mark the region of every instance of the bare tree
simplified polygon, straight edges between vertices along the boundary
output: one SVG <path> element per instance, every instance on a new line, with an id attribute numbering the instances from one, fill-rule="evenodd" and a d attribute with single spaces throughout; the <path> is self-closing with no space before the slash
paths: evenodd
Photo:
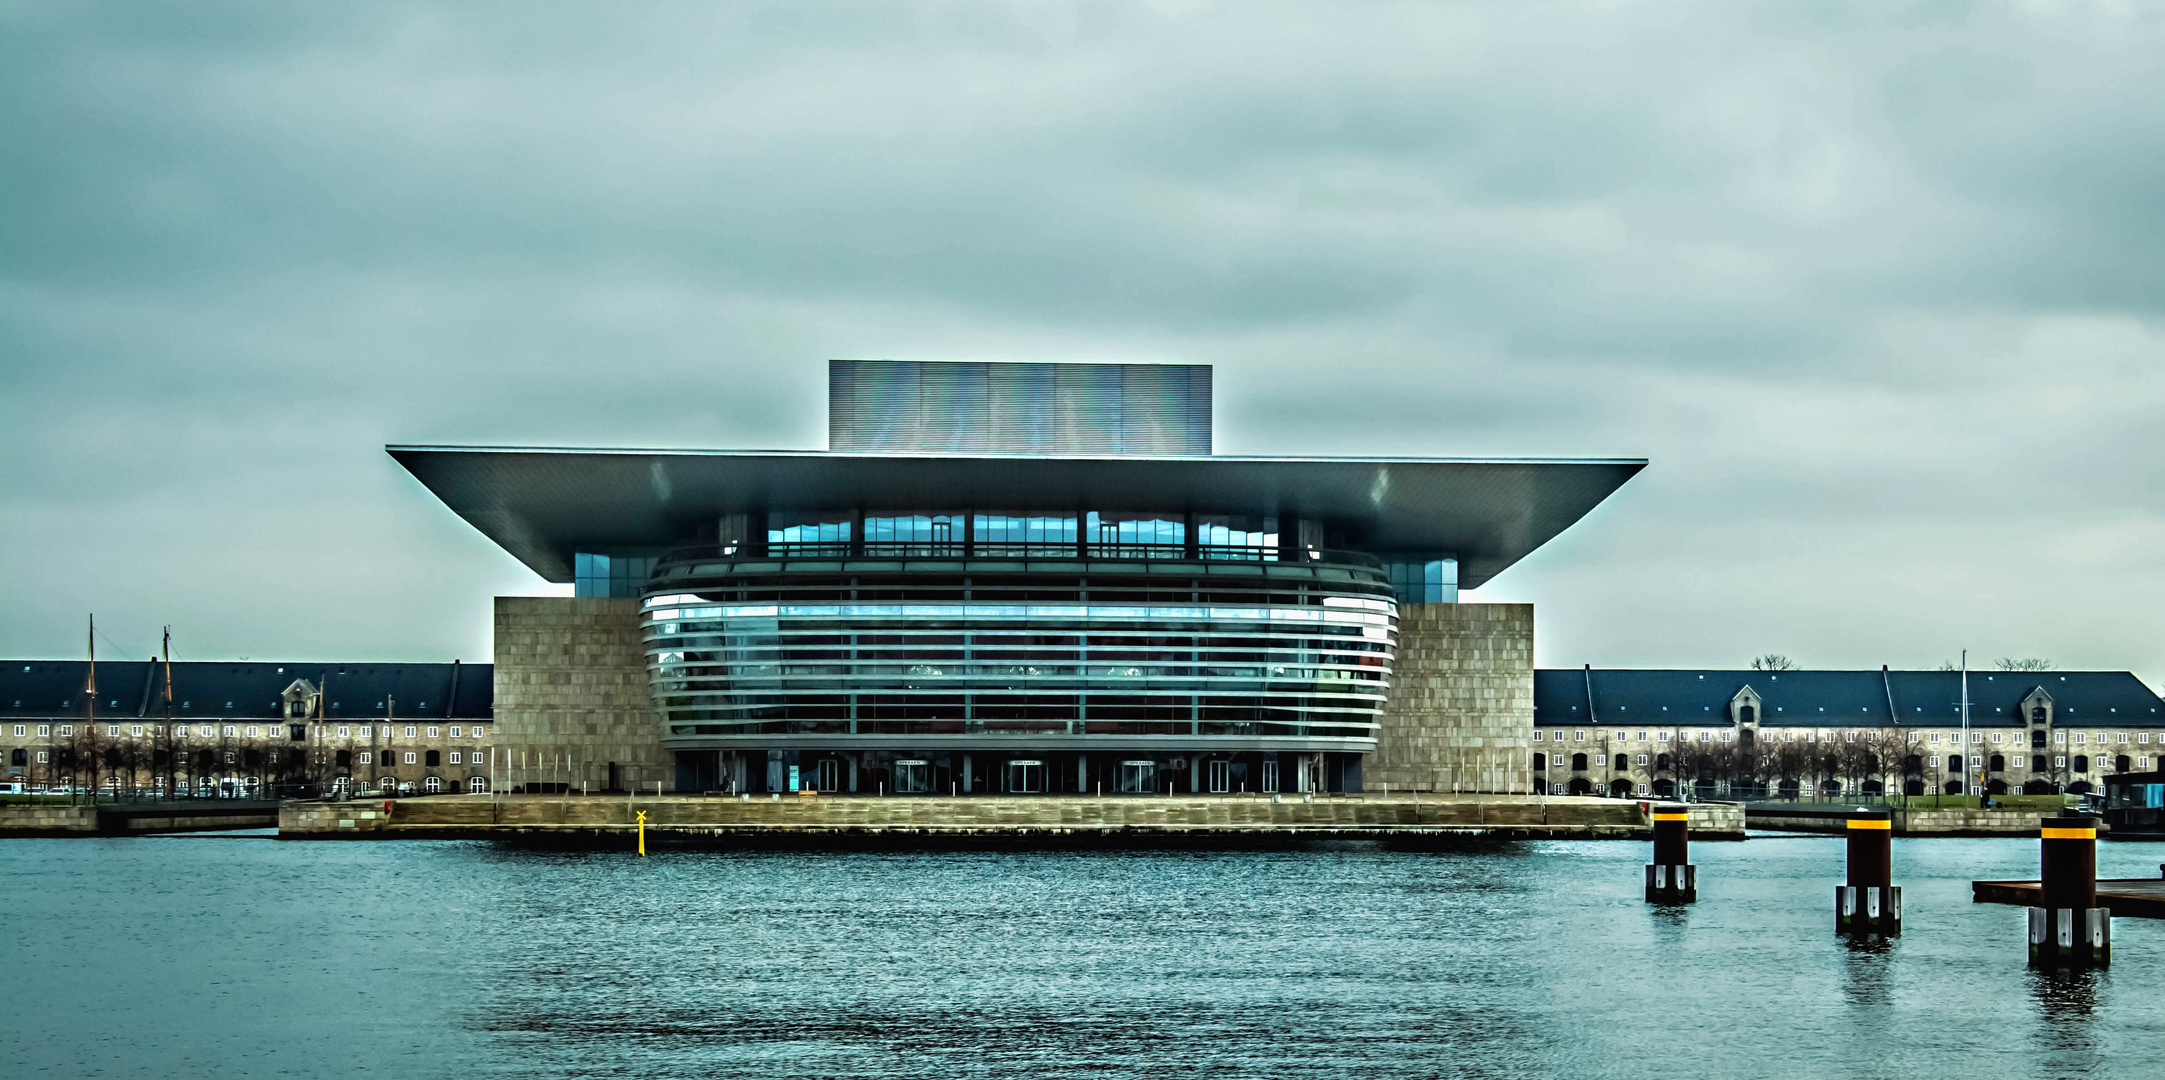
<path id="1" fill-rule="evenodd" d="M 2043 658 L 2020 658 L 2002 657 L 1995 662 L 1996 669 L 2003 671 L 2041 672 L 2053 670 L 2055 665 L 2051 660 Z"/>
<path id="2" fill-rule="evenodd" d="M 1767 653 L 1752 659 L 1751 664 L 1752 670 L 1775 672 L 1797 670 L 1799 666 L 1790 658 L 1783 654 L 1775 653 Z"/>

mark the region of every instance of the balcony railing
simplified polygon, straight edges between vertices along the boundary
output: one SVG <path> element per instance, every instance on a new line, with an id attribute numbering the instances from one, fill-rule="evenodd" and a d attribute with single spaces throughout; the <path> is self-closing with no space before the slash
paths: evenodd
<path id="1" fill-rule="evenodd" d="M 787 559 L 1079 559 L 1131 561 L 1166 561 L 1322 563 L 1383 569 L 1381 560 L 1367 553 L 1313 548 L 1287 552 L 1282 549 L 1201 545 L 1192 550 L 1181 544 L 1165 544 L 978 541 L 967 544 L 955 541 L 767 543 L 757 555 L 746 550 L 750 545 L 708 545 L 674 550 L 663 556 L 656 567 L 656 577 L 672 565 L 700 562 Z"/>

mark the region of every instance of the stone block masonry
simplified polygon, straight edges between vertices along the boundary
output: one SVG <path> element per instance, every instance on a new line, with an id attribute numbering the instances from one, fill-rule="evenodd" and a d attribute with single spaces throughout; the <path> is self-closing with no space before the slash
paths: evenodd
<path id="1" fill-rule="evenodd" d="M 1532 791 L 1531 736 L 1533 725 L 1533 607 L 1527 604 L 1422 604 L 1400 606 L 1393 682 L 1381 722 L 1377 749 L 1364 767 L 1365 790 L 1522 793 Z"/>
<path id="2" fill-rule="evenodd" d="M 636 599 L 599 597 L 497 597 L 494 610 L 494 713 L 501 758 L 494 766 L 499 790 L 568 783 L 571 790 L 651 789 L 655 782 L 672 789 L 675 772 L 660 745 L 658 719 L 651 702 Z"/>

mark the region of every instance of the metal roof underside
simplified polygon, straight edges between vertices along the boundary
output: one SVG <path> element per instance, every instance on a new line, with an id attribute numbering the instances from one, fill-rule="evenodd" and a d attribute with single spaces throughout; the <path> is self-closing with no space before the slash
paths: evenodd
<path id="1" fill-rule="evenodd" d="M 1221 456 L 1166 458 L 874 455 L 786 452 L 390 446 L 386 450 L 450 508 L 548 581 L 569 582 L 575 551 L 626 552 L 691 544 L 721 514 L 771 510 L 1101 510 L 1296 513 L 1346 528 L 1348 545 L 1373 552 L 1440 552 L 1458 557 L 1461 588 L 1476 588 L 1579 520 L 1646 465 L 1644 460 L 1266 458 Z"/>

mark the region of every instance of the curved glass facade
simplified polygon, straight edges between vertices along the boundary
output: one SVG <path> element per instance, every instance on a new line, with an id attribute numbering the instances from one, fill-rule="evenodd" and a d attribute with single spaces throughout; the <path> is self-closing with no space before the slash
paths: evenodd
<path id="1" fill-rule="evenodd" d="M 1162 519 L 1133 514 L 1111 527 L 1088 558 L 1041 556 L 1048 547 L 1066 555 L 1066 535 L 1008 542 L 986 535 L 984 548 L 1042 553 L 1017 557 L 943 558 L 936 532 L 895 537 L 925 556 L 905 559 L 803 557 L 842 546 L 839 540 L 771 538 L 768 557 L 721 548 L 681 552 L 663 559 L 646 588 L 641 625 L 666 747 L 679 752 L 727 751 L 711 788 L 781 790 L 827 784 L 858 791 L 860 765 L 886 789 L 1048 791 L 1238 784 L 1244 790 L 1312 790 L 1293 776 L 1332 751 L 1349 757 L 1371 750 L 1390 681 L 1398 606 L 1381 563 L 1356 554 L 1309 551 L 1298 562 L 1250 548 L 1198 552 L 1179 535 L 1124 523 Z M 1317 756 L 1287 761 L 1280 780 L 1278 754 Z M 762 755 L 775 767 L 762 784 Z"/>

